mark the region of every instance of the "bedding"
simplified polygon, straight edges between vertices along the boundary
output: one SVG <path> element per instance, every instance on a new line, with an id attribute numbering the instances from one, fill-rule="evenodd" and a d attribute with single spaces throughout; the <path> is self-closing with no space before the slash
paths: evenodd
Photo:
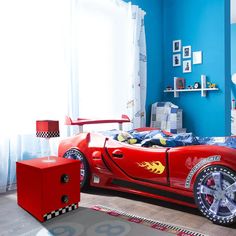
<path id="1" fill-rule="evenodd" d="M 233 137 L 197 137 L 192 133 L 188 133 L 172 134 L 167 132 L 163 130 L 159 130 L 143 131 L 140 132 L 136 130 L 126 131 L 113 130 L 102 132 L 102 134 L 106 136 L 111 137 L 115 140 L 122 142 L 125 142 L 129 144 L 138 144 L 143 147 L 160 147 L 158 146 L 167 147 L 175 147 L 195 145 L 213 145 L 230 147 L 236 149 L 236 139 Z"/>

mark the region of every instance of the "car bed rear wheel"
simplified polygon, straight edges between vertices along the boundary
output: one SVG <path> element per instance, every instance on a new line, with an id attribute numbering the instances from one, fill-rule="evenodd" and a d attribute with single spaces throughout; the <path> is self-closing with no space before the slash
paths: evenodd
<path id="1" fill-rule="evenodd" d="M 89 166 L 88 162 L 86 158 L 83 154 L 83 153 L 78 150 L 79 149 L 73 148 L 71 149 L 70 149 L 62 156 L 65 158 L 71 159 L 80 160 L 81 164 L 80 169 L 80 187 L 81 191 L 86 190 L 89 186 L 90 173 Z"/>
<path id="2" fill-rule="evenodd" d="M 196 204 L 201 212 L 214 223 L 222 225 L 228 225 L 232 224 L 236 222 L 236 173 L 228 168 L 221 166 L 218 165 L 214 166 L 210 166 L 206 168 L 197 176 L 194 187 L 194 195 Z"/>

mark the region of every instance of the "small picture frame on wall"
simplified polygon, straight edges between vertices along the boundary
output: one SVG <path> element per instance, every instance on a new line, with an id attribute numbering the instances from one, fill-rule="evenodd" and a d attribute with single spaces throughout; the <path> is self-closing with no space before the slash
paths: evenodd
<path id="1" fill-rule="evenodd" d="M 184 46 L 183 49 L 183 58 L 191 58 L 191 46 Z"/>
<path id="2" fill-rule="evenodd" d="M 196 51 L 194 52 L 193 53 L 193 64 L 202 64 L 202 51 Z"/>
<path id="3" fill-rule="evenodd" d="M 173 54 L 173 67 L 181 66 L 181 54 Z"/>
<path id="4" fill-rule="evenodd" d="M 183 73 L 188 73 L 192 72 L 191 65 L 191 60 L 186 60 L 184 61 L 183 62 Z"/>
<path id="5" fill-rule="evenodd" d="M 174 40 L 173 43 L 173 52 L 175 53 L 176 52 L 180 52 L 181 50 L 181 40 Z"/>

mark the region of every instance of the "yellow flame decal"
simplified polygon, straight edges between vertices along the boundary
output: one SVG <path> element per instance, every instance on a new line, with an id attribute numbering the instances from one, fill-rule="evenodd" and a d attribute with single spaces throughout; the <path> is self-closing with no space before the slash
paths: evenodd
<path id="1" fill-rule="evenodd" d="M 163 166 L 163 164 L 159 161 L 154 161 L 152 162 L 147 162 L 137 163 L 139 166 L 144 168 L 150 172 L 153 173 L 158 174 L 162 174 L 164 172 L 165 168 L 165 166 Z"/>

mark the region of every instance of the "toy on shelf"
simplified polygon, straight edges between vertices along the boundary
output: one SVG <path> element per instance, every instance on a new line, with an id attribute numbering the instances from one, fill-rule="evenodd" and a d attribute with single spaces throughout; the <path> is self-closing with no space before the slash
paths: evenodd
<path id="1" fill-rule="evenodd" d="M 166 90 L 173 90 L 173 87 L 172 86 L 168 86 L 167 85 Z"/>
<path id="2" fill-rule="evenodd" d="M 49 139 L 52 137 L 58 137 L 60 136 L 59 127 L 59 121 L 49 120 L 39 120 L 37 121 L 36 122 L 36 136 L 41 138 L 45 138 L 48 142 L 48 146 L 50 147 Z M 42 160 L 45 162 L 55 162 L 55 159 L 50 159 L 50 155 L 48 155 L 48 159 Z"/>
<path id="3" fill-rule="evenodd" d="M 215 83 L 207 82 L 208 88 L 216 88 L 216 84 Z"/>
<path id="4" fill-rule="evenodd" d="M 201 84 L 199 82 L 195 82 L 194 85 L 194 89 L 200 89 L 201 88 Z"/>

